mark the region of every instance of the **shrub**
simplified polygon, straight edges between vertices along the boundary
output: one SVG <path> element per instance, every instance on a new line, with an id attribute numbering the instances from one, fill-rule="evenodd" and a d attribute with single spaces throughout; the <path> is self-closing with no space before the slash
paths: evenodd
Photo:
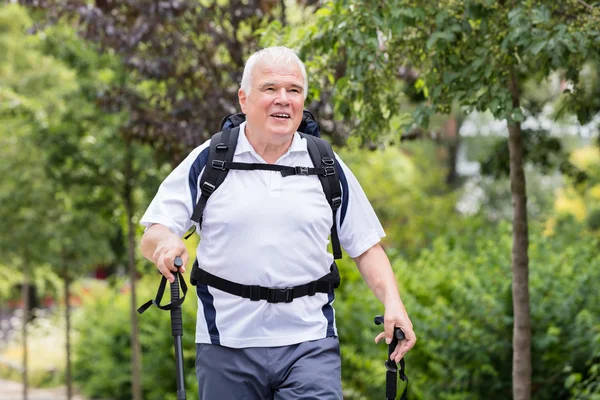
<path id="1" fill-rule="evenodd" d="M 127 286 L 122 286 L 126 289 L 117 290 L 109 288 L 89 295 L 84 303 L 81 317 L 76 323 L 79 339 L 75 345 L 74 377 L 83 394 L 96 398 L 119 400 L 131 400 L 131 378 L 130 295 Z M 176 399 L 176 376 L 174 348 L 170 325 L 170 314 L 152 307 L 139 318 L 140 338 L 142 353 L 142 376 L 143 398 L 150 400 Z M 187 393 L 197 393 L 194 365 L 195 361 L 195 340 L 196 300 L 193 287 L 191 287 L 183 307 L 184 334 L 182 340 L 186 389 Z M 159 281 L 159 275 L 151 274 L 138 283 L 137 297 L 139 305 L 155 296 Z M 168 288 L 163 299 L 163 304 L 169 303 L 169 293 Z"/>
<path id="2" fill-rule="evenodd" d="M 441 237 L 413 263 L 398 257 L 393 264 L 403 298 L 415 327 L 419 340 L 416 346 L 407 356 L 407 373 L 411 379 L 411 399 L 505 399 L 511 397 L 512 346 L 511 253 L 512 240 L 510 226 L 502 224 L 495 228 L 483 230 L 478 227 L 470 234 L 461 238 Z M 579 374 L 579 380 L 590 386 L 589 380 L 596 369 L 590 367 L 594 355 L 599 353 L 600 315 L 600 296 L 595 288 L 600 280 L 600 260 L 597 256 L 598 240 L 591 236 L 572 234 L 579 229 L 575 225 L 566 227 L 553 237 L 546 237 L 533 228 L 530 249 L 530 283 L 532 326 L 533 399 L 569 399 L 570 393 L 564 382 L 573 374 Z M 343 288 L 338 292 L 336 306 L 342 349 L 345 387 L 352 393 L 359 393 L 366 398 L 374 398 L 384 393 L 384 365 L 386 346 L 373 344 L 372 339 L 379 330 L 372 323 L 373 314 L 384 311 L 360 279 L 353 265 L 345 260 L 342 264 Z"/>

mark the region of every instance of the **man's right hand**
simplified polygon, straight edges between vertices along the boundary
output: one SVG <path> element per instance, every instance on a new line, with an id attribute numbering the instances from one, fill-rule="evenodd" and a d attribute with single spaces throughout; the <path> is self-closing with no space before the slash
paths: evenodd
<path id="1" fill-rule="evenodd" d="M 189 255 L 183 241 L 166 227 L 161 225 L 153 225 L 146 231 L 142 240 L 142 253 L 154 263 L 160 272 L 169 282 L 173 283 L 175 278 L 172 272 L 176 272 L 177 268 L 174 265 L 174 261 L 177 256 L 180 256 L 184 264 L 180 269 L 179 273 L 185 273 L 185 267 L 189 259 Z M 151 254 L 151 258 L 147 256 Z"/>

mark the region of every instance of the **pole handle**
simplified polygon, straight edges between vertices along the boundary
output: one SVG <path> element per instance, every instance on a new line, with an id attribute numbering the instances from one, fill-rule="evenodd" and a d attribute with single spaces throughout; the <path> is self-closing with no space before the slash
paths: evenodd
<path id="1" fill-rule="evenodd" d="M 398 340 L 404 340 L 405 336 L 401 328 L 395 327 L 394 330 L 394 337 Z M 377 325 L 383 325 L 384 323 L 384 317 L 381 315 L 379 315 L 374 318 L 374 323 Z"/>
<path id="2" fill-rule="evenodd" d="M 177 306 L 170 310 L 171 318 L 171 324 L 172 336 L 183 336 L 182 314 L 181 307 Z M 183 266 L 182 259 L 178 256 L 174 259 L 174 264 L 178 269 L 178 271 L 174 273 L 174 282 L 170 284 L 171 298 L 171 303 L 177 302 L 180 298 L 180 292 L 179 279 L 180 275 L 179 268 Z"/>

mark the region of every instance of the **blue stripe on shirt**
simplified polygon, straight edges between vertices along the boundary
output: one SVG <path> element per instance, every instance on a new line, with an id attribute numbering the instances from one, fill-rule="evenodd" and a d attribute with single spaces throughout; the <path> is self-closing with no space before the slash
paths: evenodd
<path id="1" fill-rule="evenodd" d="M 197 294 L 202 304 L 205 320 L 212 344 L 220 344 L 220 334 L 216 322 L 216 309 L 214 305 L 214 298 L 209 291 L 207 285 L 203 284 L 198 284 L 196 289 Z M 192 210 L 196 207 L 198 188 L 198 182 L 202 171 L 205 167 L 208 159 L 209 147 L 205 147 L 194 161 L 190 168 L 188 179 L 190 187 Z"/>
<path id="2" fill-rule="evenodd" d="M 333 308 L 331 304 L 332 304 L 335 298 L 334 289 L 330 288 L 328 295 L 328 303 L 323 306 L 322 309 L 323 314 L 326 318 L 328 323 L 327 328 L 326 336 L 329 337 L 335 336 L 334 323 L 334 312 Z"/>
<path id="3" fill-rule="evenodd" d="M 214 298 L 208 289 L 208 285 L 198 283 L 196 288 L 197 294 L 202 303 L 205 319 L 210 338 L 212 344 L 220 345 L 220 334 L 218 328 L 216 324 L 216 310 L 214 306 Z"/>
<path id="4" fill-rule="evenodd" d="M 347 210 L 349 197 L 349 191 L 347 179 L 343 170 L 340 163 L 338 161 L 336 164 L 337 170 L 339 177 L 340 183 L 342 187 L 342 203 L 340 221 L 340 226 L 343 224 Z"/>
<path id="5" fill-rule="evenodd" d="M 198 181 L 200 179 L 200 175 L 202 171 L 205 167 L 208 159 L 208 155 L 210 147 L 208 146 L 202 150 L 196 159 L 193 163 L 190 168 L 189 175 L 189 182 L 192 201 L 192 209 L 194 209 L 197 201 Z"/>

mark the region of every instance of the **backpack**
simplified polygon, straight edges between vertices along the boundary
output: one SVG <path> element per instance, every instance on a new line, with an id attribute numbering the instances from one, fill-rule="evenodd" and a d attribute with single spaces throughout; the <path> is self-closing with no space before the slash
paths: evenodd
<path id="1" fill-rule="evenodd" d="M 341 259 L 341 249 L 337 231 L 336 214 L 342 203 L 342 194 L 340 184 L 341 168 L 337 162 L 331 145 L 320 137 L 320 127 L 310 112 L 304 109 L 303 118 L 298 130 L 301 137 L 307 140 L 307 150 L 315 167 L 298 166 L 294 167 L 259 163 L 254 164 L 232 162 L 237 143 L 240 124 L 246 120 L 243 113 L 226 115 L 221 122 L 221 131 L 212 136 L 206 166 L 200 180 L 199 187 L 201 195 L 194 209 L 191 219 L 200 226 L 202 222 L 202 215 L 208 200 L 212 194 L 223 182 L 231 169 L 242 170 L 262 170 L 279 171 L 283 177 L 294 175 L 318 175 L 326 198 L 332 210 L 333 220 L 331 231 L 331 240 L 334 259 Z M 282 289 L 243 285 L 217 277 L 199 268 L 196 260 L 192 268 L 190 280 L 193 286 L 200 283 L 215 287 L 226 292 L 254 300 L 264 299 L 271 303 L 290 302 L 295 298 L 320 292 L 327 293 L 331 287 L 335 288 L 339 287 L 339 273 L 334 261 L 329 274 L 315 281 L 291 288 Z"/>

